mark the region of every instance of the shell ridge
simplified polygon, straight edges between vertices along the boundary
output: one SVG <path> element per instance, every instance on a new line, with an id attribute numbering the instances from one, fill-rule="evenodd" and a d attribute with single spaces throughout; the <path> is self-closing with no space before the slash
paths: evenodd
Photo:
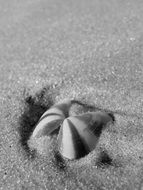
<path id="1" fill-rule="evenodd" d="M 76 151 L 75 154 L 77 155 L 74 155 L 78 158 L 82 157 L 83 156 L 84 156 L 89 153 L 90 150 L 83 138 L 81 137 L 74 124 L 68 119 L 67 120 L 69 124 L 69 127 L 71 131 L 73 138 L 74 140 L 76 136 L 76 140 L 72 142 L 74 142 L 74 144 L 75 150 L 79 150 L 78 152 Z M 78 142 L 76 141 L 77 139 L 78 141 Z"/>
<path id="2" fill-rule="evenodd" d="M 48 113 L 42 116 L 41 117 L 38 123 L 40 122 L 47 117 L 57 115 L 55 116 L 60 116 L 61 117 L 62 116 L 64 118 L 61 114 L 57 113 Z"/>
<path id="3" fill-rule="evenodd" d="M 79 120 L 86 123 L 90 121 L 92 116 L 91 117 L 90 113 L 85 113 L 87 114 L 83 114 L 79 115 L 73 117 L 75 117 Z"/>
<path id="4" fill-rule="evenodd" d="M 42 136 L 48 136 L 50 134 L 59 127 L 60 127 L 60 123 L 61 124 L 63 120 L 61 119 L 57 119 L 55 120 L 48 122 L 50 123 L 45 123 L 45 125 L 39 130 L 38 131 L 36 135 L 34 136 L 37 138 L 41 137 Z"/>
<path id="5" fill-rule="evenodd" d="M 62 140 L 63 136 L 63 129 L 62 131 L 63 126 L 62 125 L 59 131 L 58 138 L 58 147 L 59 151 L 62 151 L 63 148 L 63 144 Z M 61 145 L 59 148 L 60 143 Z"/>

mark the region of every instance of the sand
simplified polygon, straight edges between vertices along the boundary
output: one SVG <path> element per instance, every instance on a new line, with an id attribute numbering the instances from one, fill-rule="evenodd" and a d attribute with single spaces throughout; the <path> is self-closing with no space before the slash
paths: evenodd
<path id="1" fill-rule="evenodd" d="M 23 1 L 13 0 L 0 0 L 0 111 L 0 189 L 9 190 L 21 189 L 74 190 L 96 190 L 129 189 L 127 190 L 143 189 L 143 2 L 140 0 L 101 0 L 81 0 L 77 1 L 71 0 L 27 0 Z M 41 152 L 31 149 L 32 145 L 30 144 L 29 139 L 35 125 L 43 112 L 53 104 L 63 100 L 64 98 L 77 99 L 91 105 L 114 111 L 116 121 L 114 125 L 107 128 L 102 134 L 96 149 L 86 156 L 78 160 L 62 160 L 57 151 L 57 133 L 50 137 L 42 138 L 38 145 Z M 84 108 L 78 108 L 74 107 L 72 111 L 76 113 L 85 112 Z M 43 147 L 45 143 L 47 143 L 47 147 Z"/>

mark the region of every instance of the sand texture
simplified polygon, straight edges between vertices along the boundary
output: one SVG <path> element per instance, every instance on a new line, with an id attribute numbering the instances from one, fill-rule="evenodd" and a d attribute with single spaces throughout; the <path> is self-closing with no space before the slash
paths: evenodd
<path id="1" fill-rule="evenodd" d="M 47 0 L 0 0 L 0 190 L 100 190 L 143 190 L 143 0 L 137 0 Z M 35 142 L 30 141 L 29 138 L 38 120 L 43 113 L 47 109 L 55 103 L 62 101 L 64 99 L 76 99 L 89 105 L 112 110 L 115 114 L 115 124 L 105 129 L 102 133 L 96 149 L 86 156 L 78 160 L 67 161 L 61 158 L 57 151 L 57 132 L 50 137 L 44 137 Z M 71 109 L 72 115 L 92 110 L 80 106 L 76 106 Z"/>

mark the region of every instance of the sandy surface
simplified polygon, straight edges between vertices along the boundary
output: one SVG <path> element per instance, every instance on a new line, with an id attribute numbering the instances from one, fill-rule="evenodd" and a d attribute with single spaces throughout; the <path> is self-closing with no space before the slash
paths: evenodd
<path id="1" fill-rule="evenodd" d="M 4 190 L 29 189 L 67 190 L 86 189 L 84 190 L 126 189 L 130 190 L 143 189 L 143 4 L 142 0 L 89 0 L 91 1 L 81 0 L 77 1 L 71 0 L 27 0 L 23 1 L 15 0 L 0 0 L 0 108 L 0 177 L 0 189 Z M 129 115 L 123 115 L 115 114 L 116 121 L 115 125 L 106 129 L 101 135 L 100 140 L 96 149 L 88 155 L 80 160 L 63 162 L 57 153 L 56 148 L 56 134 L 49 138 L 43 139 L 40 145 L 46 154 L 42 155 L 30 149 L 27 143 L 34 126 L 43 112 L 51 105 L 66 98 L 73 98 L 78 99 L 89 104 L 109 109 L 114 111 L 118 110 L 124 112 Z M 110 159 L 103 159 L 102 150 L 107 153 Z M 42 142 L 47 141 L 47 147 L 43 149 Z M 83 108 L 79 109 L 73 108 L 75 112 L 84 111 Z"/>

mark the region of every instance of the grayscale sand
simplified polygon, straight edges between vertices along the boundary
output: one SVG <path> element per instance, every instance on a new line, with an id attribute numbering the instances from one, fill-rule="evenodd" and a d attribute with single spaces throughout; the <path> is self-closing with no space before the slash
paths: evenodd
<path id="1" fill-rule="evenodd" d="M 5 190 L 35 190 L 33 189 L 62 190 L 138 190 L 143 190 L 143 0 L 80 0 L 76 1 L 72 0 L 26 0 L 22 1 L 16 0 L 0 0 L 0 189 Z M 27 145 L 30 133 L 30 126 L 34 125 L 44 110 L 53 104 L 68 98 L 74 98 L 86 103 L 115 111 L 124 112 L 129 115 L 123 115 L 115 114 L 116 121 L 114 126 L 108 127 L 101 135 L 97 148 L 88 155 L 78 160 L 68 161 L 63 162 L 59 156 L 55 154 L 57 146 L 56 141 L 57 135 L 47 138 L 41 140 L 39 149 L 42 153 L 29 150 Z M 106 164 L 98 164 L 103 149 L 108 155 L 113 162 Z M 85 110 L 75 108 L 75 112 L 79 113 Z M 47 141 L 47 147 L 43 147 L 42 142 Z"/>

